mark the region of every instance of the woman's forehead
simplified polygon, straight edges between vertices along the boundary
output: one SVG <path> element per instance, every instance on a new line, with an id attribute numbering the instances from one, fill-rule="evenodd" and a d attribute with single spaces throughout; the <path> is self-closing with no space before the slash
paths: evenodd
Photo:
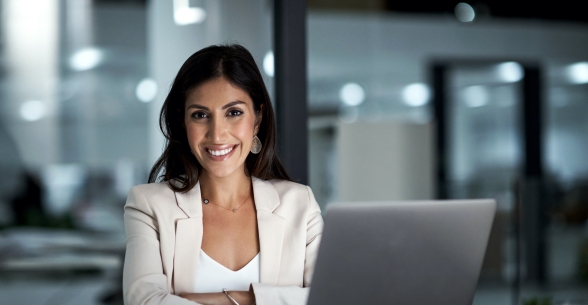
<path id="1" fill-rule="evenodd" d="M 244 90 L 225 79 L 221 77 L 206 82 L 198 86 L 189 92 L 186 98 L 186 108 L 191 104 L 197 104 L 211 108 L 221 108 L 228 103 L 237 101 L 241 101 L 252 106 L 252 101 L 248 93 Z"/>

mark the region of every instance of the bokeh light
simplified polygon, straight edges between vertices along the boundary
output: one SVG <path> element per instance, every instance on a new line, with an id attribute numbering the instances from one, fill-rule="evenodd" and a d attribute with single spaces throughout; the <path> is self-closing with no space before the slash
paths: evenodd
<path id="1" fill-rule="evenodd" d="M 522 79 L 524 75 L 524 71 L 521 65 L 515 62 L 505 62 L 498 65 L 497 68 L 498 75 L 501 80 L 508 83 L 517 82 Z"/>
<path id="2" fill-rule="evenodd" d="M 408 85 L 403 89 L 402 94 L 403 99 L 406 104 L 413 107 L 417 107 L 422 106 L 428 103 L 430 98 L 430 92 L 429 88 L 425 84 L 419 83 L 414 83 L 409 85 Z"/>
<path id="3" fill-rule="evenodd" d="M 142 102 L 146 103 L 151 101 L 156 98 L 158 88 L 157 84 L 154 80 L 149 78 L 144 78 L 146 79 L 141 80 L 137 86 L 135 92 L 137 99 L 138 99 Z"/>
<path id="4" fill-rule="evenodd" d="M 471 86 L 464 88 L 462 92 L 462 97 L 465 104 L 469 107 L 474 108 L 483 106 L 488 104 L 489 97 L 487 89 L 483 86 L 479 85 Z"/>
<path id="5" fill-rule="evenodd" d="M 83 71 L 92 69 L 98 66 L 102 62 L 103 56 L 103 52 L 96 48 L 86 48 L 78 51 L 73 54 L 70 58 L 69 62 L 70 68 L 76 71 Z"/>
<path id="6" fill-rule="evenodd" d="M 189 0 L 174 0 L 173 4 L 174 8 L 174 21 L 176 25 L 184 26 L 185 25 L 202 23 L 206 18 L 206 12 L 203 8 L 197 7 L 190 7 Z"/>
<path id="7" fill-rule="evenodd" d="M 36 100 L 31 100 L 23 103 L 20 108 L 20 114 L 22 119 L 26 121 L 36 121 L 40 119 L 46 115 L 46 109 L 45 105 L 42 101 Z"/>
<path id="8" fill-rule="evenodd" d="M 579 63 L 572 64 L 568 66 L 567 71 L 567 76 L 571 83 L 576 84 L 581 84 L 588 83 L 588 62 L 577 62 Z"/>
<path id="9" fill-rule="evenodd" d="M 475 11 L 472 6 L 466 3 L 462 2 L 456 5 L 454 9 L 454 12 L 457 19 L 462 22 L 472 22 L 475 18 L 476 16 Z"/>
<path id="10" fill-rule="evenodd" d="M 355 83 L 347 83 L 341 88 L 339 96 L 342 102 L 346 105 L 351 106 L 355 106 L 359 105 L 364 102 L 365 96 L 365 92 L 363 88 L 359 84 Z"/>
<path id="11" fill-rule="evenodd" d="M 263 69 L 266 75 L 270 77 L 273 77 L 274 75 L 274 56 L 273 51 L 268 51 L 265 55 L 263 61 Z"/>

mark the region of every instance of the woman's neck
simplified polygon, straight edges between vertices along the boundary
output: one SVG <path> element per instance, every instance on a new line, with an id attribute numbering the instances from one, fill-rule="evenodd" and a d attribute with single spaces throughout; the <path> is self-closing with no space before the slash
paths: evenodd
<path id="1" fill-rule="evenodd" d="M 245 175 L 245 173 L 232 175 L 227 177 L 212 177 L 204 170 L 199 177 L 200 187 L 202 198 L 223 206 L 227 208 L 234 208 L 238 205 L 251 194 L 251 178 Z"/>

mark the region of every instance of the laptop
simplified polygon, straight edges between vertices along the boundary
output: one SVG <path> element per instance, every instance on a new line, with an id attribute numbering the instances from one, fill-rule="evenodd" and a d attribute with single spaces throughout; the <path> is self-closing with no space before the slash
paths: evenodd
<path id="1" fill-rule="evenodd" d="M 449 305 L 468 305 L 472 303 L 497 203 L 491 199 L 472 200 L 448 200 L 385 202 L 369 202 L 337 203 L 329 205 L 325 214 L 325 224 L 307 305 L 342 304 Z"/>

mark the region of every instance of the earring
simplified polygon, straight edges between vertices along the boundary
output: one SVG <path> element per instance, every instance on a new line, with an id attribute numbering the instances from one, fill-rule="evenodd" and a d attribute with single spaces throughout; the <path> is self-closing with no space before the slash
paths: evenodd
<path id="1" fill-rule="evenodd" d="M 251 148 L 251 153 L 256 154 L 257 154 L 261 151 L 262 147 L 262 144 L 259 138 L 258 138 L 256 134 L 253 139 L 253 142 Z"/>

